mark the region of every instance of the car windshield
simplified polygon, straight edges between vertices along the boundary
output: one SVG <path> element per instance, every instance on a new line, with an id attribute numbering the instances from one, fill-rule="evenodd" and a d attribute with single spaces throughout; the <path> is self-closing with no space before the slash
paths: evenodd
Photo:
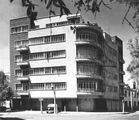
<path id="1" fill-rule="evenodd" d="M 54 108 L 52 107 L 48 107 L 48 110 L 54 110 Z"/>

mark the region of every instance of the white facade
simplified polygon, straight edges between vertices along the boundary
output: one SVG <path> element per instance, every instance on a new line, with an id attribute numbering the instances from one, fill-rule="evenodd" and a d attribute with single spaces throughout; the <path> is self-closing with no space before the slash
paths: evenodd
<path id="1" fill-rule="evenodd" d="M 15 66 L 11 64 L 12 72 L 14 71 L 12 78 L 13 80 L 15 79 L 16 83 L 13 82 L 17 95 L 21 96 L 21 102 L 24 104 L 21 106 L 28 104 L 27 108 L 32 108 L 39 109 L 39 100 L 44 100 L 44 106 L 52 102 L 54 95 L 54 91 L 51 86 L 54 85 L 56 93 L 57 104 L 63 109 L 65 105 L 67 109 L 73 111 L 77 110 L 84 111 L 104 111 L 109 110 L 118 111 L 120 108 L 119 101 L 119 87 L 117 55 L 117 46 L 111 40 L 111 36 L 105 35 L 101 29 L 97 24 L 85 24 L 81 23 L 81 15 L 68 15 L 70 16 L 63 15 L 62 17 L 58 16 L 53 17 L 49 18 L 41 18 L 35 21 L 36 29 L 26 30 L 23 34 L 20 30 L 24 25 L 20 27 L 16 27 L 16 20 L 12 23 L 14 27 L 11 27 L 11 38 L 16 41 L 11 44 L 11 48 L 12 54 L 14 53 L 14 61 L 11 55 L 11 60 L 15 62 Z M 105 68 L 107 65 L 112 66 L 114 62 L 117 68 Z M 13 104 L 21 104 L 18 100 Z M 22 18 L 20 22 L 21 25 L 23 23 Z"/>

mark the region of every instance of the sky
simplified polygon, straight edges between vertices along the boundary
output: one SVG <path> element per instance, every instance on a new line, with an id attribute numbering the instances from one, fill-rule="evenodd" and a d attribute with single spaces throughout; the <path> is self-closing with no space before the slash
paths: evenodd
<path id="1" fill-rule="evenodd" d="M 129 39 L 133 39 L 136 35 L 133 29 L 126 23 L 123 24 L 121 23 L 123 18 L 125 14 L 127 9 L 128 8 L 123 5 L 115 4 L 113 5 L 112 3 L 111 7 L 112 9 L 110 10 L 104 7 L 101 8 L 101 11 L 97 16 L 95 20 L 92 14 L 93 13 L 87 12 L 89 13 L 82 12 L 81 14 L 85 20 L 85 21 L 89 21 L 92 23 L 97 22 L 99 26 L 103 29 L 103 31 L 108 33 L 112 36 L 116 36 L 115 35 L 119 37 L 123 40 L 123 45 L 124 49 L 123 50 L 124 54 L 124 58 L 125 62 L 124 67 L 125 72 L 124 81 L 128 81 L 127 80 L 130 76 L 126 71 L 126 69 L 128 65 L 131 60 L 130 56 L 129 51 L 127 48 L 127 43 Z M 4 71 L 5 73 L 9 73 L 10 71 L 9 44 L 9 29 L 10 31 L 9 24 L 9 20 L 11 19 L 18 18 L 26 16 L 26 9 L 22 8 L 21 5 L 21 1 L 19 0 L 14 0 L 13 4 L 9 3 L 9 0 L 0 0 L 0 43 L 0 70 Z M 47 16 L 47 13 L 45 8 L 43 4 L 39 4 L 39 5 L 37 8 L 38 12 L 39 10 L 38 17 L 42 17 Z M 74 13 L 76 10 L 70 6 L 72 4 L 68 4 L 69 1 L 70 3 L 70 0 L 67 0 L 67 5 L 71 8 L 71 12 Z M 132 18 L 134 10 L 131 10 L 128 16 L 129 20 Z M 38 0 L 33 0 L 33 1 L 37 1 Z M 104 0 L 107 1 L 109 0 Z"/>

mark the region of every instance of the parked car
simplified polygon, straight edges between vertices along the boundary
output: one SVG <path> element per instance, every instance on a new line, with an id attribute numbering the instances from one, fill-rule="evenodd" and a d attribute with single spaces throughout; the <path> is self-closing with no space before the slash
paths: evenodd
<path id="1" fill-rule="evenodd" d="M 46 113 L 54 113 L 54 109 L 55 105 L 53 104 L 48 104 L 46 111 Z M 57 109 L 57 105 L 56 103 L 56 107 Z"/>

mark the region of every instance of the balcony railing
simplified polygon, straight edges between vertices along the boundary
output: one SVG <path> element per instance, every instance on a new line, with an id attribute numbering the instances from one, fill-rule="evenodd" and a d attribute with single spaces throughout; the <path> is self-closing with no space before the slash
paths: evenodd
<path id="1" fill-rule="evenodd" d="M 19 81 L 28 81 L 29 80 L 29 76 L 18 76 L 17 79 Z"/>
<path id="2" fill-rule="evenodd" d="M 87 88 L 78 88 L 77 93 L 79 95 L 89 94 L 99 96 L 103 96 L 104 94 L 105 93 L 100 90 L 96 90 Z"/>
<path id="3" fill-rule="evenodd" d="M 79 73 L 75 76 L 77 76 L 77 78 L 93 78 L 102 80 L 103 79 L 101 75 L 99 75 L 92 73 Z"/>
<path id="4" fill-rule="evenodd" d="M 95 57 L 83 56 L 78 56 L 77 54 L 76 60 L 79 61 L 91 61 L 102 65 L 101 59 L 100 61 L 99 59 Z"/>
<path id="5" fill-rule="evenodd" d="M 25 60 L 18 62 L 15 63 L 20 66 L 25 66 L 29 65 L 29 61 L 27 60 L 23 61 Z"/>
<path id="6" fill-rule="evenodd" d="M 29 49 L 30 48 L 26 45 L 22 45 L 15 48 L 15 49 L 20 52 L 24 51 L 28 51 Z"/>
<path id="7" fill-rule="evenodd" d="M 100 44 L 96 42 L 91 40 L 82 39 L 78 39 L 74 42 L 76 42 L 76 44 L 82 44 L 80 45 L 84 44 L 88 44 L 99 47 L 100 49 L 101 47 L 101 45 Z"/>
<path id="8" fill-rule="evenodd" d="M 17 94 L 20 95 L 29 95 L 29 90 L 16 90 Z"/>

